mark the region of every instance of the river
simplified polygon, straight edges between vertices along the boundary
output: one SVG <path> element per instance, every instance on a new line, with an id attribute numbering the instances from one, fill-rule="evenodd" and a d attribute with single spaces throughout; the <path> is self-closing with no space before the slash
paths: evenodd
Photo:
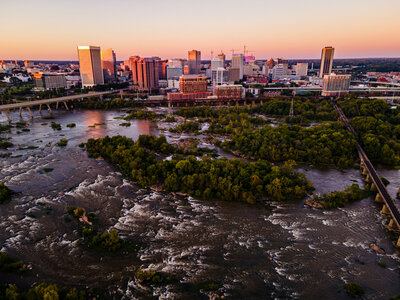
<path id="1" fill-rule="evenodd" d="M 0 282 L 12 281 L 28 285 L 39 282 L 45 282 L 84 287 L 92 287 L 106 291 L 110 298 L 166 298 L 189 299 L 207 298 L 207 292 L 200 293 L 191 287 L 200 282 L 217 282 L 220 288 L 216 293 L 230 299 L 350 299 L 342 288 L 346 281 L 355 281 L 364 287 L 367 299 L 387 299 L 391 296 L 400 295 L 400 251 L 394 245 L 394 236 L 383 227 L 388 221 L 371 198 L 350 204 L 346 208 L 327 211 L 308 208 L 301 202 L 276 203 L 249 205 L 244 203 L 208 202 L 160 193 L 140 188 L 103 160 L 92 159 L 77 145 L 89 139 L 120 134 L 136 139 L 140 134 L 161 134 L 155 123 L 143 120 L 133 120 L 130 127 L 118 126 L 125 120 L 115 119 L 124 113 L 117 111 L 82 110 L 55 112 L 56 120 L 44 120 L 36 115 L 33 120 L 25 113 L 22 118 L 27 121 L 30 132 L 4 133 L 0 137 L 10 137 L 15 146 L 4 152 L 12 152 L 12 157 L 0 159 L 0 180 L 18 193 L 11 202 L 0 207 L 0 249 L 32 265 L 32 270 L 19 276 L 0 273 Z M 69 205 L 81 206 L 97 214 L 101 230 L 115 228 L 123 238 L 141 241 L 144 246 L 136 253 L 101 255 L 80 244 L 76 222 L 65 222 L 66 210 Z M 313 182 L 317 192 L 321 193 L 344 189 L 345 185 L 356 182 L 364 186 L 359 170 L 340 171 L 333 169 L 300 168 Z M 140 286 L 134 279 L 134 271 L 141 266 L 172 274 L 179 279 L 178 283 L 150 289 Z M 400 170 L 377 169 L 391 182 L 388 189 L 393 197 L 400 184 Z M 385 255 L 377 254 L 369 248 L 369 243 L 376 243 L 387 251 Z M 61 148 L 54 144 L 62 138 L 68 139 L 68 146 Z M 57 131 L 50 128 L 51 121 L 62 124 L 62 131 Z M 378 265 L 379 260 L 385 262 L 388 266 L 384 269 Z M 168 140 L 175 140 L 180 136 L 168 134 Z M 36 149 L 16 150 L 26 146 L 36 146 Z M 6 124 L 5 116 L 0 114 L 0 124 Z M 76 128 L 66 128 L 67 123 L 76 123 Z M 12 113 L 13 120 L 19 121 L 18 113 Z M 51 172 L 45 173 L 42 168 L 54 168 Z M 168 124 L 157 124 L 164 128 Z"/>

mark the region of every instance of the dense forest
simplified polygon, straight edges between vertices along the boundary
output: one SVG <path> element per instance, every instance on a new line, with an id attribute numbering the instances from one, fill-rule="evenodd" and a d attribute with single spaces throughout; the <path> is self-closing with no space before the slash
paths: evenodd
<path id="1" fill-rule="evenodd" d="M 312 183 L 306 179 L 304 174 L 293 171 L 294 161 L 286 161 L 281 167 L 275 166 L 264 160 L 249 163 L 236 159 L 212 159 L 207 156 L 197 159 L 193 156 L 184 157 L 180 155 L 175 155 L 169 160 L 163 160 L 161 154 L 173 154 L 176 148 L 166 142 L 165 137 L 145 136 L 141 135 L 136 143 L 131 139 L 120 136 L 100 138 L 96 140 L 90 138 L 86 145 L 89 156 L 94 158 L 101 156 L 106 160 L 115 165 L 124 173 L 142 186 L 147 187 L 157 185 L 170 192 L 184 192 L 202 199 L 219 199 L 229 201 L 244 201 L 251 203 L 260 200 L 284 201 L 304 198 L 308 192 L 312 190 Z"/>
<path id="2" fill-rule="evenodd" d="M 232 140 L 217 144 L 227 150 L 240 152 L 248 157 L 260 158 L 273 162 L 292 159 L 298 162 L 316 165 L 335 165 L 342 168 L 353 166 L 357 158 L 355 148 L 355 139 L 338 123 L 319 125 L 309 128 L 300 127 L 295 125 L 308 125 L 312 122 L 331 121 L 336 121 L 339 116 L 328 99 L 311 99 L 295 97 L 294 106 L 295 118 L 288 118 L 291 103 L 291 99 L 274 99 L 258 106 L 214 108 L 202 107 L 182 108 L 176 111 L 177 115 L 190 119 L 197 118 L 199 122 L 209 122 L 210 125 L 206 133 L 228 135 Z M 382 100 L 372 99 L 361 99 L 348 96 L 337 101 L 339 105 L 350 119 L 353 126 L 360 137 L 360 143 L 372 161 L 392 166 L 400 166 L 400 113 L 398 109 L 392 109 L 391 105 Z M 259 116 L 277 117 L 281 122 L 289 125 L 281 125 L 276 128 L 265 126 L 268 121 Z"/>
<path id="3" fill-rule="evenodd" d="M 263 105 L 239 107 L 224 107 L 220 108 L 198 107 L 180 108 L 175 113 L 180 116 L 187 118 L 193 118 L 195 117 L 209 119 L 211 118 L 218 119 L 233 113 L 237 115 L 244 113 L 249 115 L 256 114 L 260 114 L 268 116 L 285 117 L 289 115 L 291 103 L 292 99 L 285 99 L 276 98 L 272 99 L 266 100 Z M 338 115 L 329 100 L 325 99 L 312 98 L 294 97 L 294 114 L 307 120 L 314 121 L 332 121 L 337 120 Z"/>
<path id="4" fill-rule="evenodd" d="M 273 162 L 283 162 L 287 160 L 294 160 L 300 163 L 304 163 L 312 165 L 333 165 L 344 168 L 353 166 L 357 158 L 356 151 L 356 142 L 354 137 L 349 132 L 345 130 L 342 124 L 338 122 L 329 123 L 306 128 L 296 125 L 280 125 L 275 128 L 267 126 L 255 131 L 243 131 L 235 133 L 230 141 L 225 141 L 219 145 L 227 151 L 238 151 L 247 156 L 267 160 Z"/>
<path id="5" fill-rule="evenodd" d="M 351 120 L 351 124 L 357 133 L 358 133 L 361 145 L 371 161 L 378 162 L 387 165 L 396 166 L 400 166 L 400 125 L 394 125 L 388 122 L 369 116 L 371 117 L 356 117 Z"/>

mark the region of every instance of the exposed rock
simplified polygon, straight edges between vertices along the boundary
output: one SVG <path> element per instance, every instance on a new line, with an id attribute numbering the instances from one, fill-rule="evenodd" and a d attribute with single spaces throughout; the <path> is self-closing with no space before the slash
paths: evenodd
<path id="1" fill-rule="evenodd" d="M 324 207 L 321 203 L 314 201 L 310 199 L 306 199 L 308 200 L 305 200 L 304 204 L 306 205 L 314 208 L 323 209 Z"/>
<path id="2" fill-rule="evenodd" d="M 377 245 L 373 243 L 371 243 L 370 246 L 371 249 L 380 254 L 384 254 L 385 252 L 384 250 Z"/>
<path id="3" fill-rule="evenodd" d="M 176 192 L 175 194 L 179 196 L 186 197 L 184 196 L 189 196 L 189 194 L 180 192 Z"/>

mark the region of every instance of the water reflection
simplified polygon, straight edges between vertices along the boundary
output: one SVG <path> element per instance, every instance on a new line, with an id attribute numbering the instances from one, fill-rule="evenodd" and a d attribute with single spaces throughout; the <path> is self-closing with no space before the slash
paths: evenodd
<path id="1" fill-rule="evenodd" d="M 85 111 L 84 121 L 86 121 L 86 126 L 88 129 L 89 137 L 94 138 L 99 138 L 105 136 L 107 131 L 106 116 L 107 115 L 100 111 Z"/>

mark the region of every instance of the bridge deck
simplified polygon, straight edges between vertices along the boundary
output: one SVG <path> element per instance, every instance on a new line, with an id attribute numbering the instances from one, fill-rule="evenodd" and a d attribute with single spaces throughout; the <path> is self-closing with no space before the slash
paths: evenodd
<path id="1" fill-rule="evenodd" d="M 39 105 L 48 104 L 73 100 L 83 98 L 87 98 L 105 95 L 105 94 L 109 94 L 119 92 L 122 90 L 114 90 L 112 91 L 97 92 L 93 93 L 83 94 L 67 96 L 55 98 L 45 99 L 30 101 L 16 103 L 10 104 L 0 105 L 0 111 L 4 111 L 19 108 L 30 107 Z"/>

